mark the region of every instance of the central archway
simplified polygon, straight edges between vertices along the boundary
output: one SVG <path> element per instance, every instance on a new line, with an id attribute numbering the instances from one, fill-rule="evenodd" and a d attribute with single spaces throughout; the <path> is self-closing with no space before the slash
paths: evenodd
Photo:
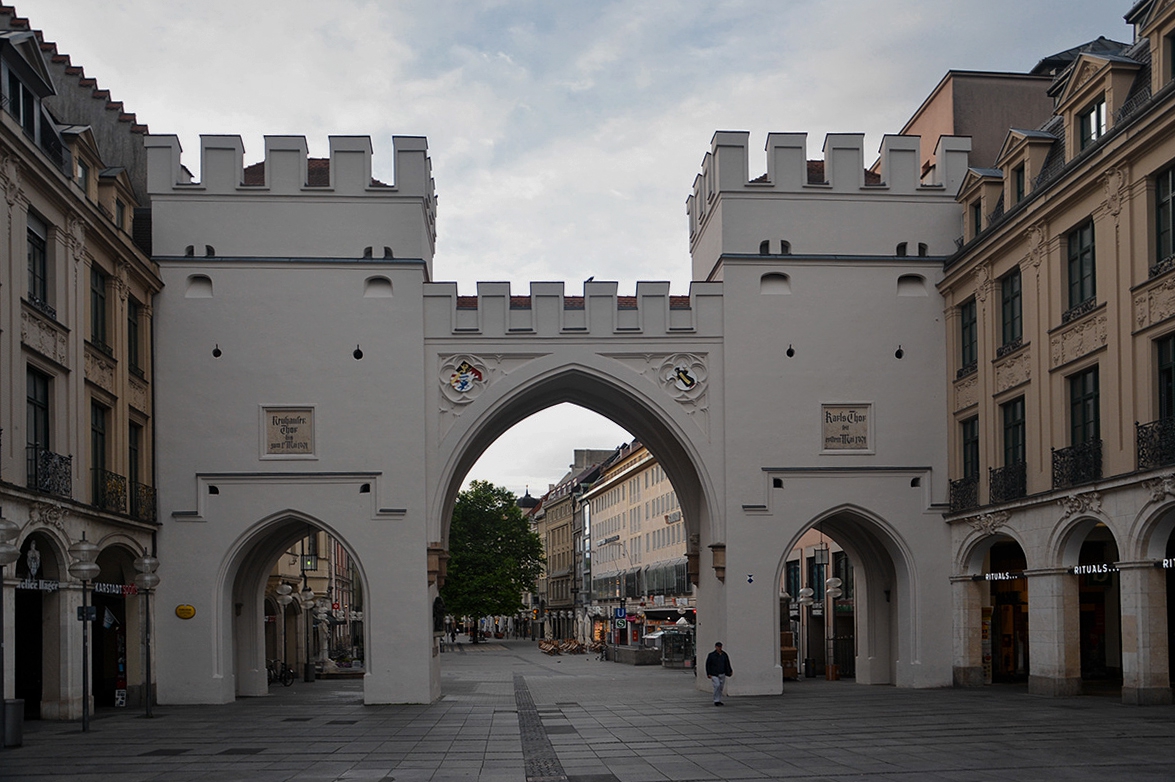
<path id="1" fill-rule="evenodd" d="M 700 443 L 703 432 L 689 432 L 695 426 L 682 411 L 674 411 L 599 366 L 565 363 L 559 366 L 537 367 L 531 372 L 511 374 L 508 386 L 483 395 L 466 409 L 441 443 L 443 458 L 437 489 L 430 501 L 438 540 L 447 546 L 449 522 L 456 495 L 466 474 L 489 445 L 518 422 L 539 411 L 562 403 L 571 403 L 596 413 L 627 429 L 656 455 L 678 494 L 689 535 L 711 540 L 715 536 L 710 522 L 718 516 L 718 503 Z"/>

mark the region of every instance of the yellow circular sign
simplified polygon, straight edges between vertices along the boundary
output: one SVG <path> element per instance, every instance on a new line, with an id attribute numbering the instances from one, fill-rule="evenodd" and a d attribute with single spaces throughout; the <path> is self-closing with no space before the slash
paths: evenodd
<path id="1" fill-rule="evenodd" d="M 182 619 L 190 619 L 194 617 L 196 613 L 196 610 L 194 606 L 186 604 L 181 604 L 176 607 L 175 612 L 177 616 Z"/>

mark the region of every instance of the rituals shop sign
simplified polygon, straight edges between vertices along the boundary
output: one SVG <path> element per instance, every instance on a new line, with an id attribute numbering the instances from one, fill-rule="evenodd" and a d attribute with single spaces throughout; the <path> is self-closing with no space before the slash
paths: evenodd
<path id="1" fill-rule="evenodd" d="M 315 452 L 314 433 L 314 407 L 266 407 L 262 409 L 264 442 L 263 455 L 269 457 L 313 456 Z"/>
<path id="2" fill-rule="evenodd" d="M 871 404 L 823 404 L 822 409 L 822 449 L 827 452 L 868 452 L 872 450 L 871 434 L 872 430 Z"/>

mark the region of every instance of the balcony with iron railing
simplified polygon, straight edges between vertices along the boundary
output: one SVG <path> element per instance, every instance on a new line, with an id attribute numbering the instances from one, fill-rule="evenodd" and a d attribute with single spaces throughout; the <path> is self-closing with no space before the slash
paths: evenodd
<path id="1" fill-rule="evenodd" d="M 1136 423 L 1137 470 L 1150 470 L 1175 464 L 1175 416 L 1144 424 Z"/>
<path id="2" fill-rule="evenodd" d="M 1052 483 L 1054 489 L 1061 489 L 1093 482 L 1102 479 L 1102 440 L 1096 439 L 1064 448 L 1052 450 Z"/>
<path id="3" fill-rule="evenodd" d="M 955 480 L 951 480 L 949 484 L 950 495 L 949 500 L 951 513 L 960 512 L 978 507 L 979 503 L 978 491 L 979 483 L 978 476 L 970 476 Z"/>
<path id="4" fill-rule="evenodd" d="M 1002 503 L 1026 496 L 1026 463 L 1018 462 L 995 468 L 989 468 L 989 498 L 991 503 Z"/>
<path id="5" fill-rule="evenodd" d="M 57 317 L 56 309 L 45 300 L 31 293 L 26 296 L 26 300 L 30 306 L 52 320 L 56 321 Z"/>
<path id="6" fill-rule="evenodd" d="M 26 484 L 28 488 L 41 492 L 68 497 L 72 497 L 72 457 L 57 454 L 39 445 L 34 444 L 26 446 Z"/>
<path id="7" fill-rule="evenodd" d="M 92 504 L 101 510 L 114 513 L 125 513 L 127 502 L 127 479 L 120 475 L 98 468 L 92 468 Z"/>
<path id="8" fill-rule="evenodd" d="M 1091 297 L 1082 302 L 1075 305 L 1062 313 L 1062 325 L 1067 324 L 1097 309 L 1098 303 L 1096 297 Z"/>
<path id="9" fill-rule="evenodd" d="M 156 500 L 156 491 L 153 487 L 135 482 L 130 482 L 130 516 L 138 520 L 150 523 L 155 523 L 157 519 Z"/>

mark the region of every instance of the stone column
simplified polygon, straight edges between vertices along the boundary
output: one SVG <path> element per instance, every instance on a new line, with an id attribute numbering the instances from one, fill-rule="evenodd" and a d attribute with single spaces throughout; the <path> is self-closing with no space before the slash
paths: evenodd
<path id="1" fill-rule="evenodd" d="M 1120 573 L 1123 681 L 1122 698 L 1124 703 L 1135 705 L 1172 704 L 1172 697 L 1169 675 L 1168 637 L 1166 597 L 1166 571 L 1155 567 L 1153 561 L 1117 562 Z"/>
<path id="2" fill-rule="evenodd" d="M 1028 571 L 1030 665 L 1029 690 L 1031 694 L 1050 696 L 1073 696 L 1081 693 L 1079 606 L 1077 577 L 1067 568 L 1050 568 Z"/>
<path id="3" fill-rule="evenodd" d="M 953 650 L 953 682 L 955 687 L 974 687 L 983 686 L 985 682 L 982 655 L 981 626 L 984 582 L 973 580 L 972 575 L 957 575 L 951 577 L 953 598 L 954 629 Z"/>

